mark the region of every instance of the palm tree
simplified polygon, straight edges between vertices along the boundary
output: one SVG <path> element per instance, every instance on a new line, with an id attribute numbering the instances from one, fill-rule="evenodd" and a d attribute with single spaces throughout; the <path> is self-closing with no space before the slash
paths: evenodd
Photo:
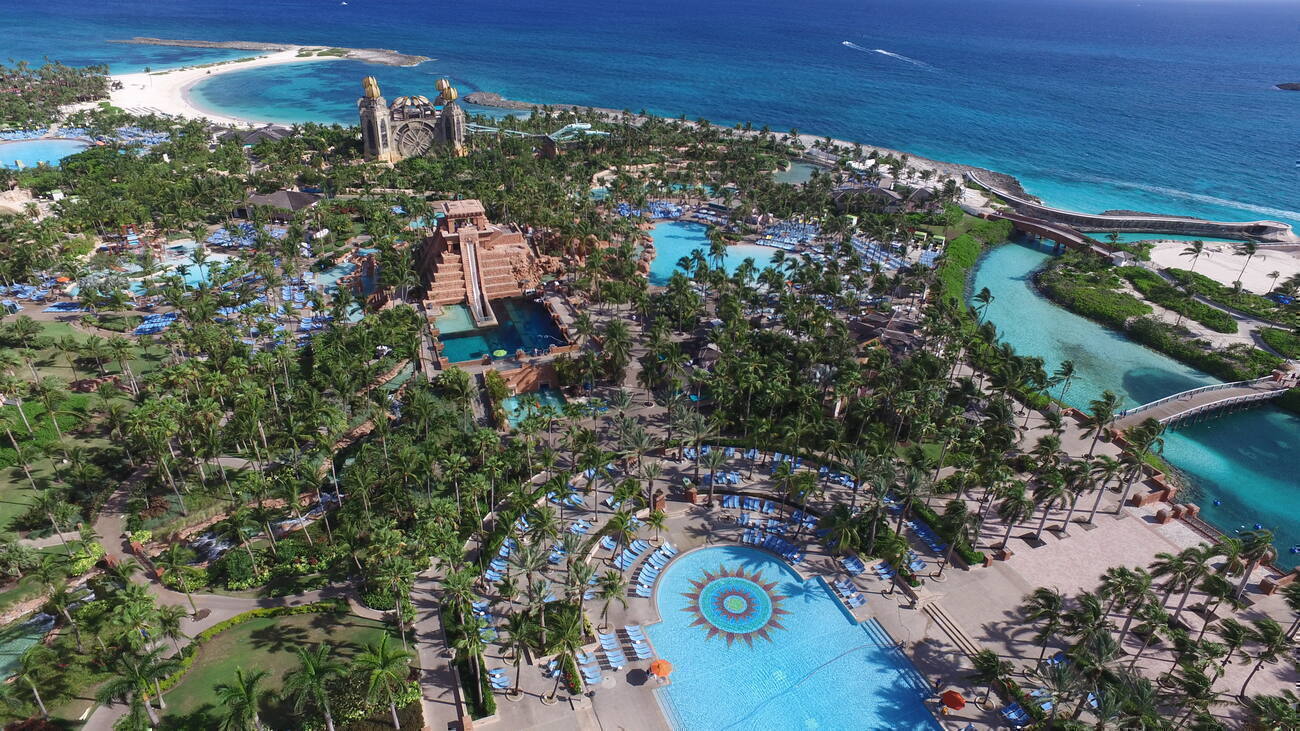
<path id="1" fill-rule="evenodd" d="M 220 728 L 236 731 L 246 731 L 250 728 L 259 731 L 263 728 L 259 713 L 260 704 L 271 695 L 270 691 L 262 686 L 262 682 L 268 675 L 267 671 L 261 670 L 245 673 L 242 667 L 236 667 L 233 681 L 217 684 L 214 689 L 216 696 L 224 707 Z"/>
<path id="2" fill-rule="evenodd" d="M 1243 684 L 1239 695 L 1243 700 L 1247 698 L 1247 689 L 1257 672 L 1266 664 L 1273 664 L 1288 656 L 1292 648 L 1291 640 L 1278 622 L 1270 618 L 1253 620 L 1249 639 L 1257 646 L 1254 656 L 1246 655 L 1249 659 L 1254 661 L 1254 665 Z"/>
<path id="3" fill-rule="evenodd" d="M 1235 246 L 1234 254 L 1240 256 L 1244 256 L 1245 260 L 1236 281 L 1241 281 L 1245 271 L 1250 262 L 1259 250 L 1259 245 L 1254 242 L 1244 242 Z"/>
<path id="4" fill-rule="evenodd" d="M 344 676 L 345 667 L 340 663 L 331 659 L 331 648 L 323 643 L 312 648 L 296 648 L 300 666 L 286 674 L 282 694 L 293 701 L 294 712 L 301 715 L 308 702 L 317 705 L 321 710 L 327 731 L 334 731 L 334 722 L 329 702 L 329 685 L 335 679 Z"/>
<path id="5" fill-rule="evenodd" d="M 1085 421 L 1086 434 L 1090 434 L 1092 438 L 1087 456 L 1089 458 L 1093 457 L 1095 446 L 1100 437 L 1115 419 L 1120 401 L 1120 397 L 1110 390 L 1104 390 L 1099 398 L 1091 401 L 1089 405 L 1089 412 Z"/>
<path id="6" fill-rule="evenodd" d="M 1036 506 L 1032 499 L 1026 494 L 1023 488 L 1018 487 L 1009 491 L 997 508 L 997 513 L 1006 525 L 1006 531 L 1001 542 L 1003 550 L 1009 550 L 1009 541 L 1011 533 L 1015 525 L 1031 515 Z"/>
<path id="7" fill-rule="evenodd" d="M 579 612 L 567 612 L 561 614 L 553 629 L 550 647 L 555 650 L 559 656 L 571 655 L 581 648 L 583 639 L 583 615 Z M 558 694 L 559 684 L 564 674 L 562 670 L 555 673 L 555 684 L 548 697 L 552 702 Z"/>
<path id="8" fill-rule="evenodd" d="M 1180 256 L 1190 256 L 1192 259 L 1192 265 L 1188 272 L 1193 272 L 1198 259 L 1204 254 L 1208 255 L 1205 250 L 1205 241 L 1196 240 L 1189 243 L 1190 244 L 1181 251 Z"/>
<path id="9" fill-rule="evenodd" d="M 1008 661 L 1002 659 L 994 651 L 985 649 L 978 652 L 971 660 L 975 671 L 967 677 L 975 682 L 986 686 L 986 692 L 980 704 L 987 704 L 995 685 L 1002 683 L 1011 673 L 1015 667 Z"/>
<path id="10" fill-rule="evenodd" d="M 1241 558 L 1247 562 L 1240 582 L 1235 593 L 1236 598 L 1240 599 L 1244 594 L 1252 573 L 1263 562 L 1270 561 L 1277 555 L 1273 545 L 1274 536 L 1271 531 L 1265 529 L 1247 531 L 1240 534 L 1239 538 L 1242 542 Z"/>
<path id="11" fill-rule="evenodd" d="M 368 700 L 372 703 L 384 702 L 388 704 L 395 729 L 401 729 L 396 706 L 396 695 L 407 679 L 411 654 L 407 651 L 389 646 L 389 636 L 384 634 L 378 643 L 371 644 L 353 660 L 354 666 L 362 672 L 366 683 L 366 693 Z"/>
<path id="12" fill-rule="evenodd" d="M 1035 667 L 1041 665 L 1048 645 L 1057 631 L 1062 628 L 1065 616 L 1064 597 L 1056 588 L 1039 587 L 1032 592 L 1020 609 L 1021 616 L 1028 621 L 1039 623 L 1039 628 L 1035 635 L 1035 640 L 1040 646 L 1040 654 Z"/>
<path id="13" fill-rule="evenodd" d="M 42 718 L 49 719 L 49 714 L 38 688 L 38 683 L 43 682 L 47 674 L 53 666 L 55 659 L 53 651 L 43 644 L 36 644 L 31 647 L 20 656 L 18 666 L 14 673 L 14 678 L 28 687 L 40 711 Z"/>
<path id="14" fill-rule="evenodd" d="M 506 637 L 497 641 L 505 649 L 516 670 L 516 679 L 511 692 L 511 696 L 518 696 L 521 691 L 522 665 L 528 653 L 533 649 L 532 645 L 537 628 L 536 624 L 526 612 L 514 612 L 507 616 L 504 626 Z"/>
<path id="15" fill-rule="evenodd" d="M 608 628 L 608 615 L 611 603 L 618 601 L 623 607 L 627 606 L 625 595 L 629 584 L 622 573 L 611 570 L 605 572 L 598 580 L 597 598 L 603 602 L 601 616 L 603 632 Z"/>

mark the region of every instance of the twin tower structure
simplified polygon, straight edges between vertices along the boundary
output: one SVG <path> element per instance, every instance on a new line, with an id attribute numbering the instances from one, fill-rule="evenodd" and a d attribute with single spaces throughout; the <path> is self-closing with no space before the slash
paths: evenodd
<path id="1" fill-rule="evenodd" d="M 401 96 L 396 98 L 390 106 L 381 94 L 377 80 L 371 76 L 363 80 L 363 95 L 358 101 L 358 106 L 364 154 L 367 159 L 395 163 L 407 158 L 427 154 L 438 148 L 446 149 L 453 155 L 462 156 L 467 153 L 465 145 L 466 123 L 465 113 L 457 103 L 458 93 L 446 78 L 437 81 L 436 86 L 439 94 L 432 102 L 425 96 Z"/>

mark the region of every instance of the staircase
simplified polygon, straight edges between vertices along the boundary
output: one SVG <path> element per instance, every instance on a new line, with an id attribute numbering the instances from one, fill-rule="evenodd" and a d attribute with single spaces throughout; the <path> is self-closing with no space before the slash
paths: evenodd
<path id="1" fill-rule="evenodd" d="M 973 657 L 982 649 L 979 644 L 966 633 L 947 613 L 941 606 L 934 602 L 930 602 L 923 605 L 923 610 L 949 637 L 959 649 L 969 657 Z"/>

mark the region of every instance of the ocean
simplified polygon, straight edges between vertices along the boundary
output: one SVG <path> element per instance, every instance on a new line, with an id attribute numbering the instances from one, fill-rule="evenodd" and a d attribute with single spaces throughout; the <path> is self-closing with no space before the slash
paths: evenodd
<path id="1" fill-rule="evenodd" d="M 819 0 L 804 5 L 772 0 L 611 3 L 592 0 L 487 0 L 457 4 L 411 0 L 227 0 L 223 3 L 65 0 L 36 4 L 3 0 L 7 31 L 0 58 L 57 58 L 68 63 L 108 62 L 118 72 L 246 56 L 247 52 L 122 45 L 105 41 L 135 36 L 295 42 L 356 47 L 385 47 L 436 58 L 416 68 L 394 68 L 346 62 L 274 67 L 221 76 L 197 88 L 197 99 L 215 110 L 280 121 L 354 121 L 361 76 L 375 73 L 390 98 L 403 93 L 430 93 L 436 77 L 450 76 L 463 91 L 488 90 L 528 101 L 585 104 L 770 126 L 885 145 L 932 158 L 984 166 L 1018 176 L 1030 191 L 1053 204 L 1085 210 L 1132 209 L 1241 220 L 1268 218 L 1300 223 L 1300 146 L 1295 135 L 1300 93 L 1275 90 L 1274 83 L 1300 80 L 1294 33 L 1300 18 L 1300 3 L 1252 0 Z"/>

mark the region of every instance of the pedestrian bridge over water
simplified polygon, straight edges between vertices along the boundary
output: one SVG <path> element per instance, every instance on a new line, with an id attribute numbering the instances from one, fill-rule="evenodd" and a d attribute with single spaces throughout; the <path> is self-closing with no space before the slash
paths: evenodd
<path id="1" fill-rule="evenodd" d="M 1163 424 L 1169 425 L 1191 418 L 1234 407 L 1277 398 L 1284 394 L 1292 384 L 1289 380 L 1279 380 L 1269 376 L 1253 380 L 1211 385 L 1180 392 L 1122 412 L 1114 423 L 1115 428 L 1123 430 L 1151 418 Z"/>

